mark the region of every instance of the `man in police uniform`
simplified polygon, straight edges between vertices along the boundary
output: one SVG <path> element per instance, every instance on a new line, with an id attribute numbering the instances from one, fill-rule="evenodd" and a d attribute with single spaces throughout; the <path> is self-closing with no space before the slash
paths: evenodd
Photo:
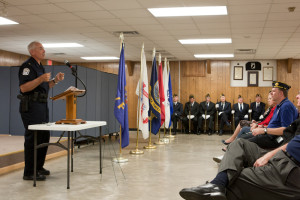
<path id="1" fill-rule="evenodd" d="M 221 199 L 236 200 L 240 199 L 247 200 L 264 200 L 268 199 L 277 200 L 293 200 L 300 199 L 300 119 L 297 119 L 283 131 L 283 135 L 284 141 L 281 146 L 274 150 L 266 150 L 261 148 L 256 144 L 247 140 L 242 139 L 238 139 L 234 141 L 229 145 L 222 161 L 221 162 L 217 176 L 212 181 L 200 186 L 191 188 L 186 188 L 180 191 L 180 195 L 187 200 L 209 200 L 214 199 L 223 200 Z M 298 101 L 297 105 L 300 106 L 300 93 L 296 96 Z"/>
<path id="2" fill-rule="evenodd" d="M 251 114 L 252 120 L 258 121 L 262 121 L 265 110 L 265 103 L 261 102 L 261 96 L 260 94 L 256 94 L 256 101 L 251 103 L 250 108 L 251 110 L 252 108 L 252 112 Z"/>
<path id="3" fill-rule="evenodd" d="M 19 70 L 19 85 L 21 94 L 17 97 L 21 99 L 20 106 L 20 110 L 21 116 L 25 130 L 25 140 L 24 147 L 25 165 L 23 179 L 26 180 L 33 180 L 34 162 L 34 132 L 28 130 L 28 126 L 34 124 L 49 123 L 49 112 L 47 102 L 49 88 L 52 88 L 56 84 L 64 79 L 64 74 L 60 72 L 54 78 L 50 80 L 51 74 L 49 73 L 45 73 L 45 69 L 41 63 L 45 56 L 45 51 L 43 45 L 39 42 L 35 41 L 28 44 L 28 50 L 31 56 L 28 60 L 23 63 Z M 37 180 L 44 180 L 46 179 L 45 175 L 49 175 L 51 172 L 43 167 L 47 151 L 47 147 L 37 149 Z M 50 138 L 50 131 L 39 131 L 37 135 L 37 144 L 48 143 Z"/>
<path id="4" fill-rule="evenodd" d="M 201 102 L 199 108 L 200 106 L 200 114 L 198 120 L 198 134 L 202 133 L 201 132 L 202 123 L 205 119 L 206 117 L 206 131 L 208 128 L 208 135 L 211 135 L 213 132 L 214 128 L 214 117 L 216 110 L 215 105 L 212 101 L 211 103 L 211 98 L 209 94 L 205 95 L 206 101 Z"/>
<path id="5" fill-rule="evenodd" d="M 177 124 L 178 120 L 181 120 L 182 119 L 183 109 L 183 105 L 179 102 L 178 101 L 178 96 L 179 95 L 175 94 L 173 96 L 173 113 L 171 117 L 171 119 L 173 123 L 173 131 L 175 136 L 177 132 Z"/>

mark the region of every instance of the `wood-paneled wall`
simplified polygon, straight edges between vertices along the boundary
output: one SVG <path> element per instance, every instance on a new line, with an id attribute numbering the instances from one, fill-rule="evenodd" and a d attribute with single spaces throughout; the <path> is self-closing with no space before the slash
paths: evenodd
<path id="1" fill-rule="evenodd" d="M 268 93 L 271 87 L 230 87 L 230 61 L 211 61 L 211 74 L 205 73 L 205 76 L 187 77 L 182 74 L 184 67 L 188 67 L 191 65 L 195 65 L 195 61 L 184 61 L 184 65 L 182 61 L 174 61 L 170 63 L 173 94 L 176 93 L 180 95 L 180 101 L 183 103 L 187 102 L 189 94 L 194 94 L 195 98 L 197 102 L 204 101 L 207 93 L 211 95 L 213 103 L 220 99 L 220 94 L 223 93 L 226 95 L 226 100 L 232 103 L 236 103 L 238 95 L 242 95 L 244 98 L 244 102 L 249 103 L 255 101 L 255 95 L 258 93 L 262 95 L 264 102 L 267 102 Z M 292 73 L 287 73 L 287 60 L 279 60 L 277 66 L 278 81 L 284 82 L 292 86 L 291 90 L 289 92 L 289 99 L 296 105 L 295 97 L 300 89 L 300 82 L 298 78 L 300 75 L 300 60 L 293 60 Z M 128 108 L 129 106 L 129 128 L 136 128 L 137 97 L 135 94 L 136 87 L 140 73 L 140 62 L 134 62 L 134 69 L 133 76 L 127 76 Z M 80 65 L 100 70 L 105 72 L 117 74 L 118 72 L 118 63 L 80 63 Z M 150 83 L 151 62 L 147 62 L 148 74 L 148 80 Z M 205 61 L 198 61 L 197 66 L 201 66 L 205 65 Z"/>
<path id="2" fill-rule="evenodd" d="M 10 52 L 2 50 L 0 50 L 0 66 L 18 66 L 20 65 L 29 58 L 29 56 L 15 53 Z"/>

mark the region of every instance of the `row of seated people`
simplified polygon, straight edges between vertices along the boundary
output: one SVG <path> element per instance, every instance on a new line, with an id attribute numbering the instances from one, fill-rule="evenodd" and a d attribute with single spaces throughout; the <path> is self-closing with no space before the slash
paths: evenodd
<path id="1" fill-rule="evenodd" d="M 191 130 L 191 125 L 193 125 L 193 132 L 199 134 L 207 131 L 210 136 L 214 131 L 214 126 L 215 114 L 217 113 L 220 126 L 219 136 L 223 134 L 224 125 L 231 127 L 229 120 L 231 119 L 231 115 L 234 114 L 234 119 L 235 127 L 237 127 L 240 121 L 251 118 L 256 121 L 263 119 L 263 115 L 265 111 L 265 103 L 261 102 L 261 95 L 259 94 L 256 95 L 256 101 L 250 104 L 250 108 L 248 104 L 243 102 L 243 98 L 240 94 L 238 97 L 238 103 L 234 104 L 232 110 L 231 103 L 226 101 L 226 98 L 224 94 L 221 94 L 220 98 L 220 102 L 215 103 L 211 102 L 211 98 L 208 93 L 205 97 L 206 100 L 200 103 L 200 104 L 196 102 L 194 96 L 192 95 L 189 96 L 189 102 L 185 103 L 184 111 L 183 106 L 178 100 L 178 96 L 174 93 L 173 102 L 173 116 L 172 114 L 173 130 L 176 135 L 177 128 L 177 124 L 178 120 L 182 120 L 186 133 Z M 203 122 L 206 119 L 205 127 L 203 127 Z"/>
<path id="2" fill-rule="evenodd" d="M 270 107 L 266 113 L 264 118 L 261 122 L 257 121 L 241 121 L 237 127 L 233 135 L 228 139 L 222 142 L 228 145 L 224 156 L 219 160 L 220 164 L 218 172 L 213 180 L 197 187 L 190 188 L 186 188 L 180 191 L 180 195 L 185 199 L 189 200 L 196 199 L 202 200 L 211 199 L 219 199 L 238 200 L 236 199 L 251 200 L 253 199 L 260 200 L 270 199 L 275 200 L 289 200 L 300 199 L 300 121 L 298 111 L 291 101 L 288 98 L 288 91 L 291 87 L 284 83 L 280 82 L 274 81 L 272 90 L 268 96 L 268 103 Z M 298 108 L 300 105 L 300 93 L 296 96 Z"/>

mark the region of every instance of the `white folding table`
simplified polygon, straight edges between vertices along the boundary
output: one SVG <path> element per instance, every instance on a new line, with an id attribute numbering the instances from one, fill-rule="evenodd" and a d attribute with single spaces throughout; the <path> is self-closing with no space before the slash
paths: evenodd
<path id="1" fill-rule="evenodd" d="M 29 125 L 28 129 L 34 131 L 34 181 L 33 186 L 36 187 L 36 177 L 37 149 L 51 145 L 59 146 L 60 147 L 66 150 L 67 150 L 67 189 L 71 188 L 70 187 L 70 141 L 71 143 L 71 170 L 73 173 L 73 156 L 74 138 L 73 133 L 77 131 L 93 128 L 99 127 L 99 137 L 97 137 L 86 135 L 82 135 L 79 137 L 84 137 L 93 139 L 94 140 L 98 140 L 99 138 L 99 148 L 100 170 L 100 174 L 102 174 L 102 149 L 101 144 L 102 128 L 100 127 L 107 125 L 106 121 L 86 121 L 86 123 L 84 124 L 72 125 L 74 124 L 61 124 L 49 123 L 43 124 Z M 68 146 L 66 147 L 60 143 L 60 139 L 55 143 L 44 143 L 37 145 L 37 137 L 38 131 L 60 131 L 67 132 L 68 134 Z"/>

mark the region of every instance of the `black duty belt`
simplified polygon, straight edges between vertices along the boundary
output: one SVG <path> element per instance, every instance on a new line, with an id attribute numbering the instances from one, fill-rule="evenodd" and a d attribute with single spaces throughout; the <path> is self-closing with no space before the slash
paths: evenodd
<path id="1" fill-rule="evenodd" d="M 284 152 L 288 158 L 294 162 L 294 163 L 300 167 L 300 162 L 296 160 L 293 156 L 291 156 L 288 152 L 284 151 Z"/>

